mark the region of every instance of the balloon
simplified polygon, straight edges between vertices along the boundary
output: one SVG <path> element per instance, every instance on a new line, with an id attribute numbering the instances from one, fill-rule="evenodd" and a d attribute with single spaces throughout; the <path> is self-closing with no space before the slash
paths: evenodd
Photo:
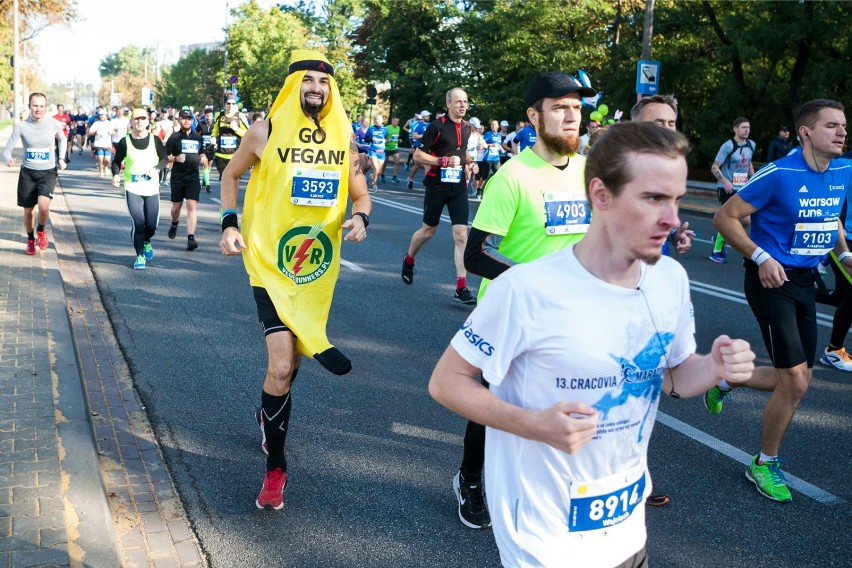
<path id="1" fill-rule="evenodd" d="M 603 116 L 599 111 L 595 111 L 590 114 L 590 120 L 597 122 L 601 122 L 603 118 Z"/>
<path id="2" fill-rule="evenodd" d="M 606 104 L 603 104 L 599 105 L 598 110 L 601 114 L 602 116 L 606 116 L 609 112 L 608 106 Z"/>

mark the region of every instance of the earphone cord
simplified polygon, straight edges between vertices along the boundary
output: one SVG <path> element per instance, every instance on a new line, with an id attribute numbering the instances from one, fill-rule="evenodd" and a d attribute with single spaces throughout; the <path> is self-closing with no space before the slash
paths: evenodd
<path id="1" fill-rule="evenodd" d="M 669 373 L 671 381 L 671 390 L 669 394 L 672 398 L 677 400 L 681 398 L 679 394 L 676 392 L 675 387 L 674 373 L 673 369 L 669 366 L 665 350 L 663 350 L 663 357 L 666 369 Z M 641 287 L 637 286 L 637 290 L 641 293 L 649 315 L 650 320 L 654 329 L 657 342 L 661 344 L 660 334 L 657 328 L 649 303 L 645 294 Z"/>

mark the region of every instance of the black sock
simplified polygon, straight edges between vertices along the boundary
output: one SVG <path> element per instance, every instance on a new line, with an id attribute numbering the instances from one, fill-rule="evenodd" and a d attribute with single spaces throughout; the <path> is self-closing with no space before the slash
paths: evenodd
<path id="1" fill-rule="evenodd" d="M 179 224 L 179 220 L 177 221 L 172 221 L 171 224 L 172 227 L 177 227 Z"/>
<path id="2" fill-rule="evenodd" d="M 193 241 L 191 240 L 195 240 L 194 234 L 188 234 L 188 240 Z"/>
<path id="3" fill-rule="evenodd" d="M 263 391 L 261 400 L 264 417 L 264 430 L 268 447 L 267 466 L 267 471 L 271 471 L 277 468 L 287 471 L 287 464 L 284 450 L 292 405 L 290 392 L 282 396 L 274 396 Z"/>
<path id="4" fill-rule="evenodd" d="M 480 482 L 484 461 L 485 426 L 469 421 L 466 430 L 464 439 L 463 458 L 460 470 L 462 479 L 469 483 Z"/>
<path id="5" fill-rule="evenodd" d="M 39 232 L 43 232 L 45 229 L 45 225 L 39 224 L 37 224 L 37 226 L 36 230 Z"/>
<path id="6" fill-rule="evenodd" d="M 34 232 L 32 231 L 27 231 L 28 239 L 34 239 L 35 237 Z"/>

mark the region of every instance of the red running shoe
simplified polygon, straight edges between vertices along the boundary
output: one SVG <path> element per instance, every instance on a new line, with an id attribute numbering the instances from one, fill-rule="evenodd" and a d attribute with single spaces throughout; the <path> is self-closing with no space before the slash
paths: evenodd
<path id="1" fill-rule="evenodd" d="M 256 500 L 256 504 L 257 508 L 262 509 L 270 508 L 275 510 L 279 510 L 283 508 L 283 494 L 287 481 L 287 474 L 280 467 L 266 473 L 263 486 Z"/>
<path id="2" fill-rule="evenodd" d="M 29 255 L 34 255 L 36 254 L 35 243 L 35 239 L 27 239 L 26 254 Z"/>
<path id="3" fill-rule="evenodd" d="M 45 231 L 38 231 L 37 234 L 38 246 L 40 250 L 46 250 L 49 244 L 47 236 Z"/>

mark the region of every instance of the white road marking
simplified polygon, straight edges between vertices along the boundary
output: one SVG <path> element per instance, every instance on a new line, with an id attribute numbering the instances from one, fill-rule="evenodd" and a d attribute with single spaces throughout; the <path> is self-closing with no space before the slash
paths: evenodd
<path id="1" fill-rule="evenodd" d="M 391 432 L 402 435 L 412 437 L 445 443 L 457 446 L 463 446 L 463 436 L 425 428 L 394 422 L 391 426 Z"/>
<path id="2" fill-rule="evenodd" d="M 361 272 L 365 271 L 365 269 L 351 262 L 341 258 L 340 263 L 342 264 L 341 265 L 345 266 L 350 269 L 357 272 Z"/>

